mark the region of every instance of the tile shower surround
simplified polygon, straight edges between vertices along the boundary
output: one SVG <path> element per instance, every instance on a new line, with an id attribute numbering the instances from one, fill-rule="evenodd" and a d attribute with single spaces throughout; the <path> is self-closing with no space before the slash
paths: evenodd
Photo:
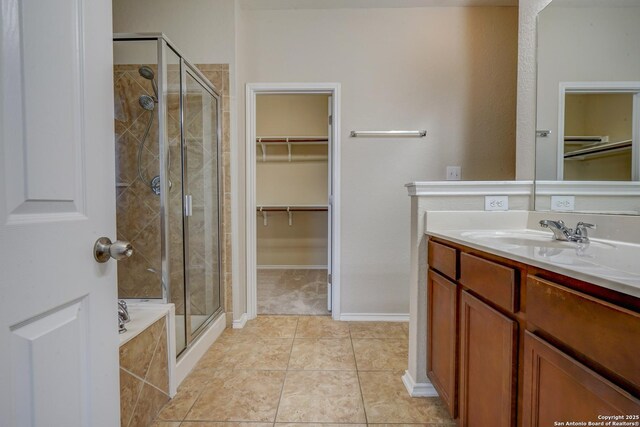
<path id="1" fill-rule="evenodd" d="M 418 424 L 424 427 L 451 427 L 456 426 L 439 398 L 410 398 L 400 378 L 407 367 L 408 323 L 334 321 L 328 316 L 259 316 L 241 329 L 227 329 L 208 351 L 178 389 L 177 395 L 160 410 L 154 427 L 214 426 L 226 421 L 231 426 L 249 422 L 286 427 L 284 423 L 397 424 Z"/>
<path id="2" fill-rule="evenodd" d="M 138 99 L 141 94 L 153 95 L 150 82 L 137 74 L 140 64 L 114 65 L 116 164 L 116 195 L 118 238 L 130 241 L 135 249 L 134 256 L 118 266 L 118 298 L 158 298 L 162 296 L 159 275 L 148 269 L 161 272 L 159 197 L 152 193 L 147 183 L 143 183 L 137 176 L 137 151 L 149 119 L 149 113 L 139 106 Z M 222 158 L 220 164 L 222 168 L 221 223 L 220 247 L 222 264 L 221 273 L 225 299 L 223 305 L 227 313 L 231 313 L 231 221 L 230 202 L 231 198 L 230 159 L 230 122 L 228 90 L 229 73 L 227 64 L 202 64 L 197 66 L 221 93 L 222 127 Z M 158 149 L 158 117 L 156 113 L 142 156 L 143 174 L 149 178 L 158 175 L 159 166 Z M 168 98 L 168 127 L 171 153 L 177 158 L 179 147 L 178 95 L 169 93 Z M 207 308 L 201 305 L 205 300 L 204 281 L 195 281 L 192 290 L 192 314 L 205 313 Z M 174 286 L 172 299 L 176 306 L 176 314 L 184 314 L 182 287 Z M 179 171 L 174 164 L 171 169 L 171 182 L 179 184 Z M 169 66 L 168 82 L 177 81 L 178 73 Z M 182 266 L 181 256 L 171 260 L 172 267 L 179 271 Z M 208 260 L 202 255 L 196 260 L 201 263 L 215 263 L 218 259 Z M 181 236 L 170 236 L 170 241 L 179 241 Z M 183 232 L 181 227 L 169 227 L 179 233 Z M 187 133 L 198 126 L 189 127 L 187 122 Z M 180 218 L 175 212 L 169 218 Z"/>

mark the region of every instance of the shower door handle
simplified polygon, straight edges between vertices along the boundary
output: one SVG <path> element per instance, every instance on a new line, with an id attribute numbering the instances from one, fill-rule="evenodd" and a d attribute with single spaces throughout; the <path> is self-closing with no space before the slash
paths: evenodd
<path id="1" fill-rule="evenodd" d="M 94 246 L 94 258 L 99 263 L 105 263 L 111 258 L 117 260 L 121 260 L 130 257 L 133 253 L 133 247 L 128 241 L 118 241 L 112 242 L 108 237 L 101 237 L 96 242 Z"/>
<path id="2" fill-rule="evenodd" d="M 193 212 L 192 201 L 192 196 L 190 195 L 185 195 L 185 203 L 184 207 L 185 211 L 185 216 L 188 217 L 192 216 Z"/>

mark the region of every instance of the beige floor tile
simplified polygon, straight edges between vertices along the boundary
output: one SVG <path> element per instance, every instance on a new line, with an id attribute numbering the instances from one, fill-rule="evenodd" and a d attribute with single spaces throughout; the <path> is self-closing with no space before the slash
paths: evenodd
<path id="1" fill-rule="evenodd" d="M 358 372 L 360 379 L 368 423 L 446 423 L 452 421 L 439 398 L 413 398 L 409 396 L 401 380 L 402 372 L 376 371 Z"/>
<path id="2" fill-rule="evenodd" d="M 241 331 L 246 335 L 257 335 L 265 338 L 269 337 L 288 338 L 294 338 L 298 320 L 298 316 L 259 316 L 255 319 L 248 321 L 246 325 Z"/>
<path id="3" fill-rule="evenodd" d="M 355 361 L 350 339 L 305 338 L 294 340 L 288 367 L 289 370 L 356 370 Z"/>
<path id="4" fill-rule="evenodd" d="M 298 325 L 296 333 L 296 338 L 349 338 L 349 326 L 347 322 L 335 321 L 329 316 L 301 316 L 298 321 Z"/>
<path id="5" fill-rule="evenodd" d="M 366 424 L 352 424 L 328 423 L 322 424 L 324 423 L 275 423 L 274 427 L 366 427 Z"/>
<path id="6" fill-rule="evenodd" d="M 214 344 L 206 353 L 198 364 L 197 369 L 245 369 L 268 370 L 286 370 L 292 345 L 293 339 L 289 338 L 276 338 L 270 339 L 258 338 L 254 336 L 253 339 L 230 340 L 226 342 Z"/>
<path id="7" fill-rule="evenodd" d="M 160 421 L 156 421 L 149 427 L 180 427 L 181 423 L 179 422 L 172 422 Z"/>
<path id="8" fill-rule="evenodd" d="M 350 333 L 352 338 L 387 338 L 408 339 L 408 332 L 405 327 L 403 322 L 349 322 Z"/>
<path id="9" fill-rule="evenodd" d="M 390 423 L 369 423 L 368 426 L 377 427 L 458 427 L 454 421 L 447 423 L 425 423 L 427 424 L 419 423 L 406 423 L 402 424 L 394 423 L 388 424 Z"/>
<path id="10" fill-rule="evenodd" d="M 375 338 L 371 339 L 353 339 L 353 346 L 358 370 L 390 370 L 395 371 L 402 370 L 406 370 L 408 366 L 408 342 L 404 339 L 382 339 Z"/>
<path id="11" fill-rule="evenodd" d="M 263 423 L 255 422 L 257 423 L 249 422 L 207 422 L 197 421 L 193 422 L 189 421 L 184 421 L 179 427 L 272 427 L 274 423 Z"/>
<path id="12" fill-rule="evenodd" d="M 201 370 L 193 370 L 183 382 L 180 386 L 176 394 L 161 410 L 158 415 L 158 420 L 182 421 L 205 388 L 211 376 L 210 372 Z"/>
<path id="13" fill-rule="evenodd" d="M 281 422 L 314 422 L 337 423 L 365 423 L 365 417 L 356 371 L 288 371 L 283 390 L 276 421 Z"/>
<path id="14" fill-rule="evenodd" d="M 233 370 L 235 371 L 210 371 L 210 381 L 187 415 L 185 420 L 194 421 L 251 421 L 270 422 L 274 421 L 285 373 L 281 371 Z"/>

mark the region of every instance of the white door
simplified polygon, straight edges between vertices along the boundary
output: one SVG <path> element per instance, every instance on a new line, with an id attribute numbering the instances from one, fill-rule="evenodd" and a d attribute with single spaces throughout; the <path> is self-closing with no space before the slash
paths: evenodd
<path id="1" fill-rule="evenodd" d="M 103 235 L 115 239 L 115 219 L 111 2 L 107 0 L 0 0 L 0 393 L 0 426 L 12 427 L 31 426 L 119 426 L 118 369 L 118 347 L 115 261 L 99 264 L 94 260 L 92 251 L 95 240 Z"/>
<path id="2" fill-rule="evenodd" d="M 328 147 L 328 205 L 328 213 L 327 217 L 328 223 L 328 242 L 327 246 L 328 250 L 327 267 L 327 284 L 328 288 L 327 297 L 327 307 L 328 311 L 332 311 L 332 254 L 333 236 L 332 227 L 333 205 L 333 189 L 332 180 L 333 175 L 332 162 L 333 154 L 332 150 L 333 120 L 332 104 L 333 106 L 332 96 L 328 96 L 328 101 L 328 139 L 327 143 Z"/>

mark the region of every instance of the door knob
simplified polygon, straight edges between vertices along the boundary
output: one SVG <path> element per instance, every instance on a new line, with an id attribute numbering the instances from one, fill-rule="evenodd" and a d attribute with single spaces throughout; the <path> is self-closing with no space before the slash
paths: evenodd
<path id="1" fill-rule="evenodd" d="M 112 242 L 108 237 L 101 237 L 96 242 L 94 246 L 94 257 L 97 262 L 101 263 L 105 263 L 111 258 L 117 260 L 121 260 L 131 256 L 133 253 L 133 247 L 129 242 L 123 241 L 118 241 Z"/>

